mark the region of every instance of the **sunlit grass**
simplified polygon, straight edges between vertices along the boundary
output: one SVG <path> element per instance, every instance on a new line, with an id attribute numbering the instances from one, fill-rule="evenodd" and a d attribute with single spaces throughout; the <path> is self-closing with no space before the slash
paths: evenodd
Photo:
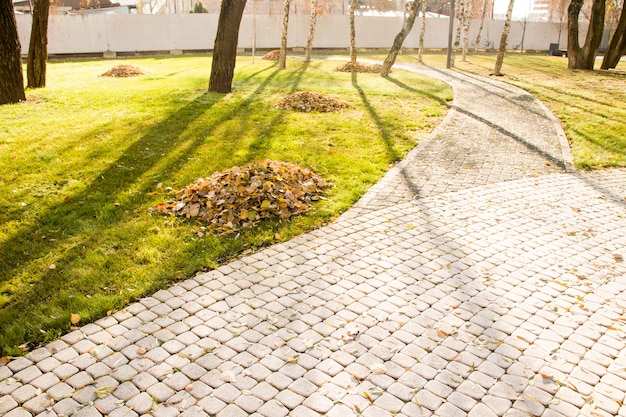
<path id="1" fill-rule="evenodd" d="M 450 89 L 441 82 L 399 71 L 393 74 L 399 84 L 372 74 L 348 74 L 331 71 L 338 63 L 319 61 L 306 65 L 298 59 L 290 60 L 286 71 L 278 71 L 274 62 L 239 58 L 232 95 L 207 94 L 210 56 L 55 62 L 48 64 L 48 88 L 27 92 L 28 102 L 0 107 L 0 348 L 0 355 L 22 353 L 18 346 L 30 342 L 30 347 L 58 336 L 70 327 L 70 314 L 80 314 L 82 324 L 120 308 L 131 301 L 199 271 L 213 268 L 247 250 L 291 237 L 324 224 L 349 207 L 396 162 L 432 130 L 444 116 L 452 96 Z M 164 216 L 150 211 L 151 206 L 172 196 L 166 190 L 176 190 L 215 171 L 263 158 L 282 160 L 311 168 L 335 184 L 325 199 L 306 215 L 284 223 L 269 222 L 237 235 L 202 235 L 202 224 Z M 341 113 L 292 113 L 273 109 L 273 103 L 292 91 L 308 89 L 336 96 L 356 106 Z M 119 63 L 134 64 L 148 73 L 138 78 L 117 79 L 98 76 Z"/>
<path id="2" fill-rule="evenodd" d="M 580 169 L 595 169 L 607 167 L 626 167 L 626 62 L 620 62 L 615 70 L 605 71 L 568 70 L 566 58 L 514 53 L 510 53 L 505 56 L 503 70 L 504 76 L 497 79 L 524 89 L 541 99 L 560 120 L 570 142 L 575 165 Z M 463 62 L 459 56 L 455 61 L 455 69 L 488 77 L 493 71 L 496 55 L 492 53 L 469 54 L 467 62 Z M 446 61 L 446 55 L 442 53 L 429 53 L 424 56 L 425 65 L 444 68 Z M 399 56 L 399 62 L 417 63 L 417 55 L 412 52 Z M 381 60 L 385 58 L 380 55 L 374 55 Z M 600 66 L 599 60 L 595 68 Z"/>

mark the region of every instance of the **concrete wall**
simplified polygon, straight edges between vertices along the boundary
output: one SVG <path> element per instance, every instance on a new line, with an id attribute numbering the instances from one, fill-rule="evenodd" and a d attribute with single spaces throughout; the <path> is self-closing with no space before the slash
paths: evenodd
<path id="1" fill-rule="evenodd" d="M 132 52 L 184 50 L 188 51 L 212 49 L 215 36 L 218 18 L 216 14 L 115 15 L 103 15 L 50 16 L 48 50 L 50 54 L 68 54 L 114 52 Z M 389 48 L 402 25 L 402 17 L 386 17 L 356 16 L 356 42 L 358 48 Z M 347 48 L 349 44 L 349 17 L 345 15 L 323 15 L 318 18 L 314 48 Z M 527 22 L 524 38 L 524 49 L 547 50 L 550 44 L 559 40 L 558 24 L 549 23 Z M 256 20 L 256 48 L 275 49 L 279 47 L 282 15 L 257 15 Z M 448 19 L 428 18 L 425 40 L 425 48 L 446 48 L 448 35 Z M 306 46 L 309 16 L 304 15 L 291 15 L 290 20 L 288 44 L 290 48 Z M 480 48 L 488 46 L 498 48 L 503 21 L 485 21 Z M 253 43 L 253 15 L 245 14 L 242 21 L 238 47 L 250 49 Z M 17 15 L 17 22 L 23 53 L 27 53 L 30 33 L 31 19 L 30 15 Z M 510 49 L 520 49 L 523 29 L 522 22 L 513 22 L 508 44 Z M 403 45 L 408 48 L 416 48 L 419 42 L 420 24 L 419 20 Z M 470 39 L 475 40 L 480 21 L 473 21 Z M 560 48 L 566 48 L 566 31 L 561 34 Z"/>

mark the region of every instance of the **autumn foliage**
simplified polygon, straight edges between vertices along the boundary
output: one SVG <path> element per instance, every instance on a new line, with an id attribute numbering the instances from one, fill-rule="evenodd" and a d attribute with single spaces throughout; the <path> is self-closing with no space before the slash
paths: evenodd
<path id="1" fill-rule="evenodd" d="M 224 233 L 228 233 L 252 226 L 264 219 L 286 220 L 309 209 L 311 203 L 320 199 L 324 191 L 330 186 L 323 178 L 310 170 L 291 163 L 269 160 L 260 160 L 240 167 L 238 166 L 214 173 L 208 178 L 202 178 L 178 191 L 174 200 L 160 203 L 153 209 L 164 213 L 204 220 L 208 228 Z"/>
<path id="2" fill-rule="evenodd" d="M 335 71 L 340 72 L 346 72 L 367 73 L 380 73 L 382 68 L 382 64 L 368 64 L 356 62 L 356 63 L 349 62 L 336 68 Z"/>
<path id="3" fill-rule="evenodd" d="M 143 70 L 135 66 L 131 65 L 117 65 L 108 71 L 102 74 L 102 76 L 111 77 L 132 77 L 142 75 L 146 73 Z"/>
<path id="4" fill-rule="evenodd" d="M 272 50 L 264 55 L 262 58 L 264 60 L 278 61 L 279 59 L 280 54 L 280 50 Z"/>
<path id="5" fill-rule="evenodd" d="M 337 112 L 346 108 L 350 108 L 353 106 L 346 102 L 317 92 L 307 91 L 299 91 L 288 96 L 278 101 L 274 106 L 275 108 L 285 110 L 292 110 L 304 112 Z"/>

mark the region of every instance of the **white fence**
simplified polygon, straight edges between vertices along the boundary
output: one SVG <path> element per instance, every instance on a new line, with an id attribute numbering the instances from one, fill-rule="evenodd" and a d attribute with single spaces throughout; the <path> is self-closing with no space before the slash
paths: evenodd
<path id="1" fill-rule="evenodd" d="M 73 16 L 51 15 L 49 23 L 49 39 L 48 50 L 50 54 L 79 54 L 83 53 L 180 51 L 209 50 L 213 49 L 218 18 L 217 14 L 188 14 L 134 15 L 94 14 Z M 548 50 L 550 43 L 560 42 L 561 49 L 565 48 L 567 37 L 565 27 L 559 37 L 559 25 L 554 23 L 526 22 L 513 22 L 509 37 L 508 48 L 516 49 Z M 358 48 L 389 48 L 402 25 L 402 16 L 357 16 L 355 20 L 356 28 L 356 43 Z M 239 38 L 239 48 L 251 49 L 253 45 L 253 27 L 256 27 L 256 48 L 275 49 L 280 45 L 282 15 L 257 15 L 245 14 L 242 21 Z M 349 47 L 349 17 L 345 15 L 323 15 L 318 18 L 314 47 L 333 49 Z M 426 25 L 425 48 L 446 48 L 448 36 L 448 18 L 429 18 Z M 289 23 L 288 48 L 305 47 L 310 17 L 303 15 L 291 15 Z M 486 21 L 479 48 L 498 48 L 503 21 Z M 31 22 L 31 15 L 18 15 L 17 20 L 22 50 L 25 55 L 28 50 Z M 413 29 L 403 45 L 408 48 L 418 48 L 421 22 L 416 21 Z M 470 40 L 475 40 L 480 22 L 475 20 L 471 25 Z"/>

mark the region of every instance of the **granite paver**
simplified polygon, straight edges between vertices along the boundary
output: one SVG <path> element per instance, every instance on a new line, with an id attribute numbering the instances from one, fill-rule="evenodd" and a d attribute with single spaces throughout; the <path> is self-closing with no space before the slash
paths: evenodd
<path id="1" fill-rule="evenodd" d="M 451 83 L 456 97 L 444 122 L 344 215 L 328 226 L 200 274 L 75 331 L 0 368 L 0 413 L 9 416 L 59 415 L 112 416 L 123 415 L 186 416 L 499 416 L 626 415 L 624 387 L 626 368 L 626 169 L 587 173 L 573 171 L 565 137 L 556 120 L 533 96 L 496 80 L 422 67 L 405 67 Z"/>

